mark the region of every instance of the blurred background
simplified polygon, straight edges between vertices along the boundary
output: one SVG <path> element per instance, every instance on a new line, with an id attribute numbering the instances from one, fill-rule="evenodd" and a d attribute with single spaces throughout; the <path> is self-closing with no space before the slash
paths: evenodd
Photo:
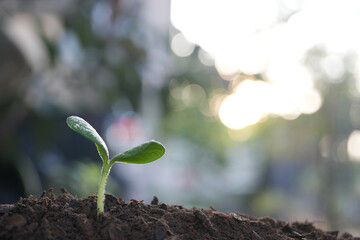
<path id="1" fill-rule="evenodd" d="M 107 188 L 109 192 L 128 201 L 132 197 L 149 203 L 155 194 L 164 203 L 207 208 L 212 206 L 221 211 L 237 211 L 255 216 L 270 216 L 290 221 L 309 220 L 324 229 L 347 231 L 359 237 L 360 215 L 360 33 L 360 2 L 353 0 L 340 1 L 272 0 L 195 0 L 150 1 L 140 0 L 31 0 L 1 0 L 0 8 L 0 203 L 11 203 L 30 194 L 36 195 L 53 186 L 58 194 L 62 185 L 74 196 L 83 197 L 97 192 L 101 162 L 93 143 L 68 128 L 65 121 L 68 115 L 79 115 L 94 126 L 108 144 L 111 156 L 152 138 L 161 141 L 167 149 L 165 156 L 157 161 L 143 166 L 120 164 L 113 166 Z"/>

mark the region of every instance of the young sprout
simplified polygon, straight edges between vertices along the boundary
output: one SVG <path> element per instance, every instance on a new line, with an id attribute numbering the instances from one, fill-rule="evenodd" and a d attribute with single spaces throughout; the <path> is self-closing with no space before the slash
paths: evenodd
<path id="1" fill-rule="evenodd" d="M 98 190 L 97 195 L 97 215 L 102 212 L 104 212 L 105 188 L 107 178 L 109 174 L 110 170 L 114 163 L 119 162 L 129 163 L 134 164 L 143 164 L 151 162 L 156 160 L 163 156 L 165 152 L 165 149 L 162 144 L 156 141 L 152 140 L 144 143 L 138 146 L 117 155 L 111 159 L 109 159 L 109 152 L 107 147 L 104 141 L 93 127 L 87 122 L 83 119 L 77 116 L 71 116 L 67 118 L 67 123 L 69 127 L 83 136 L 94 142 L 97 148 L 99 154 L 103 162 Z"/>

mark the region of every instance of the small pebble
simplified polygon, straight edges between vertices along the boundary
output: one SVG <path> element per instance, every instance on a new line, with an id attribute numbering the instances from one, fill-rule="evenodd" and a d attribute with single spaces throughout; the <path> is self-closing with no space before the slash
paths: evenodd
<path id="1" fill-rule="evenodd" d="M 157 197 L 158 196 L 154 196 L 152 202 L 151 200 L 151 205 L 158 205 L 159 201 Z"/>

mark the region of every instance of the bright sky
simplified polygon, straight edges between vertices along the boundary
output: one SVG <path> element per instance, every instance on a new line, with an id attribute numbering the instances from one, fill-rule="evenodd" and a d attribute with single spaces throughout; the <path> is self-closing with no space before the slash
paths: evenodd
<path id="1" fill-rule="evenodd" d="M 358 28 L 360 21 L 360 1 L 352 0 L 315 1 L 287 0 L 280 1 L 274 0 L 194 0 L 171 0 L 171 19 L 173 26 L 181 32 L 174 36 L 170 45 L 176 55 L 183 57 L 189 56 L 193 51 L 195 45 L 199 45 L 202 49 L 199 53 L 199 59 L 206 65 L 214 64 L 220 75 L 229 81 L 234 73 L 261 74 L 266 81 L 245 80 L 238 85 L 228 96 L 224 98 L 219 108 L 218 115 L 223 124 L 232 129 L 241 129 L 258 122 L 270 115 L 280 116 L 286 119 L 295 119 L 301 114 L 311 114 L 319 110 L 322 104 L 322 99 L 321 95 L 314 85 L 313 76 L 302 63 L 304 56 L 308 50 L 318 44 L 322 44 L 329 54 L 321 63 L 322 70 L 327 74 L 330 82 L 337 83 L 346 70 L 341 55 L 350 50 L 360 56 L 360 32 Z M 289 19 L 286 21 L 279 21 L 279 19 Z"/>

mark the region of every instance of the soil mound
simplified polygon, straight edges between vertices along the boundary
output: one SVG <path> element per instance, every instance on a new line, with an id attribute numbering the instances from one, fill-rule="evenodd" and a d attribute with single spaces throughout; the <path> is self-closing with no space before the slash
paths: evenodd
<path id="1" fill-rule="evenodd" d="M 38 197 L 32 195 L 27 198 L 21 198 L 18 203 L 0 205 L 0 239 L 122 239 L 126 240 L 137 239 L 175 240 L 192 239 L 229 239 L 266 240 L 301 239 L 305 240 L 320 239 L 328 240 L 343 239 L 357 239 L 346 233 L 339 236 L 338 232 L 325 232 L 316 228 L 309 222 L 302 223 L 298 222 L 288 223 L 270 218 L 256 218 L 237 213 L 224 213 L 211 209 L 207 210 L 194 208 L 188 209 L 178 205 L 168 205 L 160 203 L 155 196 L 150 205 L 133 199 L 128 204 L 112 195 L 106 195 L 105 213 L 96 218 L 96 196 L 90 196 L 86 198 L 76 198 L 63 189 L 63 194 L 56 196 L 50 188 L 49 192 L 44 192 Z"/>

